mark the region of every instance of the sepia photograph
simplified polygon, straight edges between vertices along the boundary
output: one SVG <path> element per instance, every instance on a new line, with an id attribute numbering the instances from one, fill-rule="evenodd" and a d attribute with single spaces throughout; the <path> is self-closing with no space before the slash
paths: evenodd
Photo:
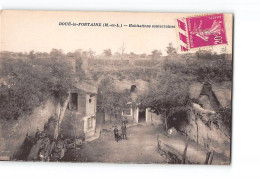
<path id="1" fill-rule="evenodd" d="M 233 14 L 219 13 L 163 13 L 56 11 L 22 10 L 2 10 L 0 18 L 1 49 L 0 54 L 0 161 L 69 162 L 135 164 L 187 164 L 210 165 L 231 165 L 232 127 L 233 44 Z"/>

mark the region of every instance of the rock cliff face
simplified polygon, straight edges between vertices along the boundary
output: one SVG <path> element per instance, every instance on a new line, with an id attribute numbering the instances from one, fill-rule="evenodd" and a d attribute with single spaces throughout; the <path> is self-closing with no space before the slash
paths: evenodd
<path id="1" fill-rule="evenodd" d="M 210 161 L 209 158 L 213 158 L 212 164 L 230 164 L 230 138 L 229 134 L 224 125 L 213 110 L 202 108 L 199 104 L 193 103 L 184 121 L 184 116 L 179 117 L 179 119 L 176 119 L 174 125 L 173 123 L 173 128 L 169 129 L 167 137 L 161 137 L 158 144 L 160 149 L 168 154 L 168 151 L 172 156 L 166 156 L 173 160 L 173 163 L 183 162 L 183 158 L 187 157 L 187 163 L 195 163 L 206 164 L 205 161 Z M 188 142 L 188 147 L 186 151 L 185 147 Z M 202 106 L 207 106 L 205 102 Z"/>
<path id="2" fill-rule="evenodd" d="M 16 120 L 4 121 L 0 121 L 0 156 L 9 156 L 11 157 L 15 155 L 19 155 L 19 151 L 26 137 L 26 134 L 31 135 L 38 130 L 43 131 L 45 125 L 48 121 L 50 117 L 54 117 L 58 119 L 62 120 L 67 104 L 68 100 L 66 101 L 65 106 L 61 108 L 60 103 L 56 99 L 51 97 L 46 103 L 39 107 L 35 108 L 31 115 L 27 116 L 23 116 Z M 55 139 L 58 134 L 58 125 L 55 125 L 50 132 Z"/>
<path id="3" fill-rule="evenodd" d="M 196 143 L 205 147 L 210 150 L 214 150 L 215 152 L 223 154 L 229 157 L 230 157 L 230 136 L 228 136 L 221 126 L 223 124 L 216 124 L 216 116 L 214 111 L 205 110 L 205 109 L 201 107 L 197 104 L 193 104 L 191 109 L 189 113 L 189 121 L 185 127 L 184 125 L 182 130 L 183 130 L 191 140 L 195 141 Z"/>

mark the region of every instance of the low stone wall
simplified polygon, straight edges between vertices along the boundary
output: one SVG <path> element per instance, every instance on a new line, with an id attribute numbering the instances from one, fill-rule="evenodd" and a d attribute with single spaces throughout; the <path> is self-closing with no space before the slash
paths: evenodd
<path id="1" fill-rule="evenodd" d="M 95 65 L 117 65 L 115 66 L 122 65 L 127 65 L 129 64 L 129 60 L 124 60 L 118 59 L 120 60 L 105 59 L 89 59 L 88 61 L 88 65 L 92 66 Z"/>
<path id="2" fill-rule="evenodd" d="M 195 142 L 190 140 L 184 136 L 177 134 L 173 136 L 169 137 L 159 133 L 158 138 L 158 147 L 159 153 L 164 154 L 167 159 L 169 164 L 170 163 L 181 164 L 179 163 L 188 164 L 203 164 L 222 165 L 226 165 L 230 164 L 230 158 L 226 157 L 225 155 L 206 150 L 206 149 L 201 146 L 196 144 Z"/>

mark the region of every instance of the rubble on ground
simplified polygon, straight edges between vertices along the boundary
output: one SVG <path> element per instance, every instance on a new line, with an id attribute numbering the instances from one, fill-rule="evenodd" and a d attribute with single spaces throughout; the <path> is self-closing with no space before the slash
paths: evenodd
<path id="1" fill-rule="evenodd" d="M 64 157 L 65 153 L 68 149 L 74 149 L 77 147 L 81 146 L 83 143 L 82 139 L 69 139 L 62 137 L 64 136 L 59 136 L 56 140 L 46 134 L 43 130 L 41 133 L 38 129 L 34 136 L 32 135 L 27 135 L 25 141 L 26 144 L 31 144 L 26 146 L 26 150 L 29 150 L 29 155 L 28 153 L 27 160 L 30 161 L 56 161 L 60 160 Z"/>

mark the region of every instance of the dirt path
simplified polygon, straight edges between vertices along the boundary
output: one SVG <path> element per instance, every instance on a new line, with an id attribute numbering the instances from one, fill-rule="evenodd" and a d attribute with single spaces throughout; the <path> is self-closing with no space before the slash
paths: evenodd
<path id="1" fill-rule="evenodd" d="M 120 163 L 166 163 L 165 158 L 159 155 L 157 151 L 157 136 L 160 126 L 143 126 L 139 125 L 137 126 L 129 127 L 127 131 L 128 136 L 128 140 L 121 140 L 117 143 L 114 139 L 113 131 L 107 132 L 103 132 L 100 137 L 100 138 L 94 141 L 85 143 L 81 148 L 82 149 L 68 151 L 65 157 L 65 161 L 92 162 Z"/>

